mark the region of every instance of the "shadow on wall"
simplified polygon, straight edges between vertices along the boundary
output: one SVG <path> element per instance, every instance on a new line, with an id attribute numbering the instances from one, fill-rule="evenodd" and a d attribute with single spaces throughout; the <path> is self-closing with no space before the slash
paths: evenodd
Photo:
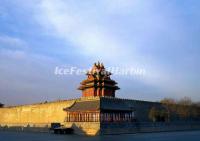
<path id="1" fill-rule="evenodd" d="M 93 136 L 98 135 L 100 134 L 100 130 L 98 124 L 95 124 L 93 125 L 89 123 L 73 123 L 67 128 L 71 128 L 73 129 L 75 134 L 84 135 Z M 29 124 L 26 126 L 6 126 L 8 125 L 1 126 L 0 124 L 0 131 L 9 131 L 26 132 L 51 132 L 49 127 L 48 126 L 38 127 L 35 125 L 30 126 Z"/>
<path id="2" fill-rule="evenodd" d="M 71 127 L 74 131 L 75 134 L 84 135 L 92 136 L 99 135 L 100 131 L 98 128 L 98 130 L 89 126 L 88 126 L 84 128 L 81 126 L 85 126 L 83 125 L 77 126 L 74 122 Z"/>
<path id="3" fill-rule="evenodd" d="M 5 126 L 1 126 L 0 124 L 0 131 L 13 131 L 28 132 L 49 132 L 49 130 L 48 125 L 44 127 L 40 127 L 32 126 L 32 127 L 28 124 L 26 127 L 22 126 L 14 126 L 10 127 L 6 125 Z"/>

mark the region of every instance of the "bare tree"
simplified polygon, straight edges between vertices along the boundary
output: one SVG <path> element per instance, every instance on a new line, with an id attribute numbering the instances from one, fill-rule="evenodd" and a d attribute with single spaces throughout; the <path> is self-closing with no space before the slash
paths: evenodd
<path id="1" fill-rule="evenodd" d="M 164 98 L 164 99 L 160 101 L 167 111 L 166 115 L 167 113 L 167 120 L 169 123 L 171 116 L 172 112 L 175 111 L 176 111 L 176 101 L 174 99 L 170 98 Z"/>
<path id="2" fill-rule="evenodd" d="M 178 101 L 178 104 L 186 106 L 191 106 L 193 102 L 192 102 L 191 98 L 187 97 L 185 97 L 181 99 Z"/>
<path id="3" fill-rule="evenodd" d="M 193 103 L 191 99 L 192 98 L 186 97 L 185 97 L 181 99 L 176 103 L 178 104 L 177 109 L 177 113 L 179 114 L 180 118 L 185 119 L 189 119 L 191 116 L 191 111 L 194 110 L 192 106 L 192 102 Z"/>
<path id="4" fill-rule="evenodd" d="M 150 120 L 153 120 L 151 121 L 156 122 L 157 111 L 155 107 L 152 107 L 149 112 L 149 116 L 148 114 Z"/>
<path id="5" fill-rule="evenodd" d="M 185 97 L 181 98 L 181 99 L 177 101 L 171 98 L 165 98 L 162 100 L 161 101 L 162 105 L 164 106 L 167 111 L 168 119 L 169 122 L 170 120 L 170 119 L 173 114 L 177 114 L 179 117 L 180 118 L 185 120 L 190 119 L 198 119 L 200 116 L 200 102 L 198 102 L 194 103 L 191 99 L 192 98 L 186 97 Z"/>

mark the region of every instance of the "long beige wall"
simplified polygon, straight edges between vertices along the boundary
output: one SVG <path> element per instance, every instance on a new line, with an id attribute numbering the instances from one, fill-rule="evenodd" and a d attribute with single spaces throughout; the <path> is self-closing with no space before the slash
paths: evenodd
<path id="1" fill-rule="evenodd" d="M 19 125 L 19 126 L 24 125 L 24 126 L 28 125 L 33 126 L 37 126 L 41 125 L 41 126 L 45 125 L 49 125 L 53 122 L 56 122 L 63 123 L 66 115 L 66 112 L 62 109 L 70 106 L 76 101 L 74 100 L 67 100 L 65 101 L 59 101 L 47 103 L 39 104 L 28 105 L 12 107 L 2 108 L 0 108 L 0 125 L 16 126 Z"/>

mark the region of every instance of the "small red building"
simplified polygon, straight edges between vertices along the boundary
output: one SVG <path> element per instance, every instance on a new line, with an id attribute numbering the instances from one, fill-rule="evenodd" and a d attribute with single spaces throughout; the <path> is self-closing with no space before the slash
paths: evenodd
<path id="1" fill-rule="evenodd" d="M 101 62 L 101 65 L 98 61 L 98 63 L 95 63 L 91 70 L 85 75 L 87 75 L 87 79 L 86 79 L 81 82 L 81 86 L 77 89 L 82 90 L 82 95 L 83 97 L 94 96 L 104 96 L 115 97 L 115 91 L 119 89 L 119 87 L 115 85 L 118 84 L 113 80 L 110 77 L 111 73 L 105 70 L 104 66 Z"/>

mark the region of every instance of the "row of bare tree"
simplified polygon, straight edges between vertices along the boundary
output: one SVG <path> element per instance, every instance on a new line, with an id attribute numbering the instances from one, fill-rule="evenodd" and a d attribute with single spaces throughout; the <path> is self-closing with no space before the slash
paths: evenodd
<path id="1" fill-rule="evenodd" d="M 164 108 L 160 108 L 152 107 L 149 112 L 149 119 L 153 121 L 153 122 L 160 121 L 170 121 L 174 118 L 175 114 L 177 118 L 181 120 L 191 120 L 200 119 L 200 103 L 196 103 L 191 100 L 190 98 L 186 97 L 183 98 L 179 100 L 175 100 L 171 98 L 164 98 L 164 99 L 160 101 Z"/>

